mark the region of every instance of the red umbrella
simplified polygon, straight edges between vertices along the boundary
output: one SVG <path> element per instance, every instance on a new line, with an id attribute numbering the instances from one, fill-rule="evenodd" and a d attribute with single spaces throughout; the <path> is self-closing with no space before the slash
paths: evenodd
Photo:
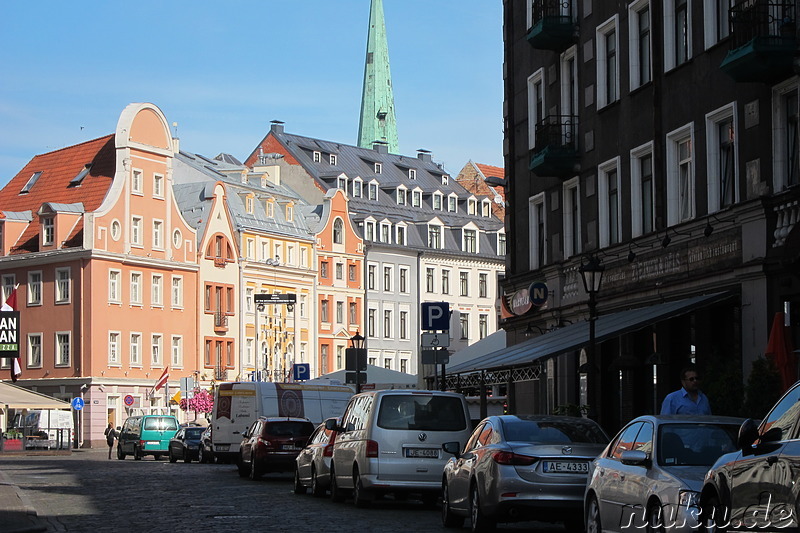
<path id="1" fill-rule="evenodd" d="M 784 312 L 776 312 L 774 317 L 765 354 L 770 356 L 780 374 L 783 387 L 786 391 L 797 379 L 797 361 L 794 353 L 791 339 L 784 324 Z"/>

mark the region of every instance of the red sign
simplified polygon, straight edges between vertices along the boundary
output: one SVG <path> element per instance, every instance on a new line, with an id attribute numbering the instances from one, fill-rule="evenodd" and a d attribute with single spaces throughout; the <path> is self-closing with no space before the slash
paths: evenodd
<path id="1" fill-rule="evenodd" d="M 124 397 L 124 401 L 125 405 L 130 406 L 132 406 L 134 403 L 134 397 L 131 395 L 127 395 Z"/>

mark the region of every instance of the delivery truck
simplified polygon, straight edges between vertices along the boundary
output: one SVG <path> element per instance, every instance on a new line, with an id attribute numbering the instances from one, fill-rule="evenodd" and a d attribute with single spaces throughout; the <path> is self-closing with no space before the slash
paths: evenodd
<path id="1" fill-rule="evenodd" d="M 294 383 L 252 382 L 229 382 L 220 384 L 216 387 L 211 425 L 211 438 L 214 457 L 218 461 L 228 462 L 237 458 L 242 435 L 259 416 L 306 418 L 316 425 L 321 423 L 328 418 L 341 416 L 354 392 L 349 386 L 315 385 Z"/>

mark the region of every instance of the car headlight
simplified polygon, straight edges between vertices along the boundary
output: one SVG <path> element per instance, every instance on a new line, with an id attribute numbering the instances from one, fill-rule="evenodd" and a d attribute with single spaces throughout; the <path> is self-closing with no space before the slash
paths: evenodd
<path id="1" fill-rule="evenodd" d="M 699 505 L 700 493 L 693 491 L 679 491 L 679 503 L 681 507 L 698 507 Z"/>

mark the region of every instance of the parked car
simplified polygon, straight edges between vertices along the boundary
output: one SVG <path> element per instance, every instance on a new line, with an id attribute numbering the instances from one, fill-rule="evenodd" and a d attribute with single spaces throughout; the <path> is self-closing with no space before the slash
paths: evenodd
<path id="1" fill-rule="evenodd" d="M 740 427 L 735 450 L 719 458 L 708 471 L 703 484 L 700 500 L 702 526 L 707 531 L 752 530 L 773 530 L 778 531 L 793 530 L 798 527 L 798 513 L 800 509 L 800 486 L 797 482 L 800 471 L 800 394 L 800 381 L 789 389 L 760 423 L 747 419 Z"/>
<path id="2" fill-rule="evenodd" d="M 330 464 L 333 453 L 333 447 L 337 434 L 335 430 L 326 428 L 327 419 L 325 423 L 319 425 L 309 439 L 307 444 L 296 458 L 294 489 L 295 494 L 304 494 L 307 488 L 311 488 L 311 494 L 318 497 L 324 496 L 330 484 Z M 340 419 L 331 417 L 332 424 L 338 424 Z"/>
<path id="3" fill-rule="evenodd" d="M 287 417 L 258 417 L 242 436 L 237 464 L 238 471 L 240 476 L 255 479 L 268 472 L 284 472 L 294 470 L 296 457 L 305 446 L 309 437 L 314 432 L 314 426 L 308 419 Z"/>
<path id="4" fill-rule="evenodd" d="M 441 491 L 441 472 L 448 457 L 441 448 L 444 443 L 453 442 L 456 447 L 462 446 L 470 435 L 470 418 L 467 404 L 463 395 L 451 392 L 397 389 L 362 392 L 352 397 L 342 416 L 341 426 L 328 421 L 326 426 L 337 431 L 331 464 L 331 480 L 330 491 L 332 500 L 342 502 L 351 491 L 356 506 L 368 506 L 374 497 L 390 492 L 404 498 L 410 495 L 420 497 L 425 505 L 435 505 Z"/>
<path id="5" fill-rule="evenodd" d="M 117 458 L 123 460 L 128 454 L 133 455 L 135 460 L 140 460 L 146 455 L 153 455 L 156 460 L 168 453 L 169 441 L 179 429 L 179 420 L 173 415 L 142 415 L 128 417 L 123 425 L 118 437 L 117 452 Z"/>
<path id="6" fill-rule="evenodd" d="M 699 495 L 704 475 L 719 456 L 736 448 L 736 434 L 743 419 L 717 416 L 649 415 L 639 417 L 628 423 L 617 435 L 612 442 L 590 465 L 590 474 L 585 493 L 584 506 L 587 533 L 642 531 L 696 532 L 699 526 Z"/>
<path id="7" fill-rule="evenodd" d="M 182 427 L 170 440 L 168 446 L 168 453 L 169 461 L 173 463 L 180 459 L 187 463 L 193 460 L 199 460 L 200 441 L 204 428 L 197 426 L 192 426 L 188 427 Z"/>
<path id="8" fill-rule="evenodd" d="M 204 463 L 215 463 L 215 457 L 213 452 L 212 439 L 212 426 L 206 427 L 201 435 L 199 456 L 199 462 Z"/>
<path id="9" fill-rule="evenodd" d="M 487 417 L 479 423 L 462 450 L 448 443 L 444 445 L 444 450 L 455 455 L 445 464 L 442 480 L 442 520 L 445 527 L 461 527 L 466 517 L 470 517 L 473 532 L 493 529 L 496 523 L 521 520 L 566 521 L 568 530 L 582 529 L 581 508 L 589 462 L 603 450 L 609 439 L 599 425 L 592 420 L 578 417 L 539 415 L 500 415 Z"/>

